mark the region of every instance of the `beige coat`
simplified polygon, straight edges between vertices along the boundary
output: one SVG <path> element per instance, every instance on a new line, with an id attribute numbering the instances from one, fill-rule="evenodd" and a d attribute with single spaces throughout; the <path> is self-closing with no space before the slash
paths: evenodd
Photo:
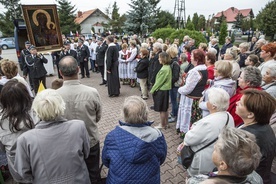
<path id="1" fill-rule="evenodd" d="M 223 112 L 217 112 L 209 115 L 203 118 L 197 122 L 193 124 L 192 128 L 186 134 L 184 140 L 184 145 L 191 146 L 192 151 L 196 151 L 203 147 L 218 137 L 219 134 L 226 124 L 227 120 L 227 115 L 225 111 Z M 212 155 L 214 148 L 214 144 L 211 145 L 195 154 L 191 165 L 187 170 L 189 175 L 192 176 L 200 174 L 205 174 L 211 172 L 215 167 L 215 166 L 212 160 Z M 234 121 L 232 116 L 228 112 L 229 118 L 228 127 L 234 127 Z"/>
<path id="2" fill-rule="evenodd" d="M 63 86 L 56 91 L 62 96 L 62 97 L 66 104 L 65 114 L 64 116 L 67 120 L 78 119 L 84 121 L 90 138 L 90 147 L 95 146 L 99 141 L 99 135 L 97 123 L 101 120 L 102 107 L 100 97 L 98 91 L 94 88 L 81 84 L 79 80 L 68 80 L 63 82 Z"/>

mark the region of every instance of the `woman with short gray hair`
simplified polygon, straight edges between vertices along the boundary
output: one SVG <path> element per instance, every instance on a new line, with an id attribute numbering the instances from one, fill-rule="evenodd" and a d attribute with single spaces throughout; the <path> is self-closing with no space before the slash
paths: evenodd
<path id="1" fill-rule="evenodd" d="M 247 52 L 249 48 L 249 44 L 246 42 L 244 42 L 240 44 L 239 47 L 240 52 L 238 58 L 238 60 L 237 61 L 240 67 L 241 68 L 242 68 L 246 67 L 245 63 L 245 59 L 246 60 L 248 55 Z"/>
<path id="2" fill-rule="evenodd" d="M 248 66 L 246 67 L 245 67 L 240 76 L 238 79 L 238 87 L 235 95 L 231 97 L 229 107 L 227 111 L 233 116 L 235 122 L 235 126 L 237 127 L 241 125 L 243 122 L 241 118 L 236 114 L 236 102 L 240 100 L 242 96 L 242 92 L 247 89 L 250 88 L 261 90 L 263 89 L 260 87 L 262 79 L 261 73 L 259 69 L 256 67 Z"/>
<path id="3" fill-rule="evenodd" d="M 238 54 L 238 50 L 236 46 L 232 47 L 227 49 L 225 54 L 224 56 L 224 60 L 229 60 L 231 63 L 233 67 L 232 70 L 232 79 L 236 81 L 240 75 L 241 70 L 239 65 L 238 62 L 236 62 Z"/>
<path id="4" fill-rule="evenodd" d="M 229 95 L 224 89 L 218 88 L 210 88 L 208 92 L 208 96 L 207 107 L 211 114 L 194 123 L 190 130 L 186 134 L 182 145 L 186 146 L 190 146 L 193 151 L 195 152 L 201 148 L 207 145 L 216 139 L 224 127 L 234 127 L 234 122 L 233 118 L 226 110 L 229 104 Z M 214 147 L 214 142 L 204 149 L 197 152 L 194 156 L 191 166 L 187 170 L 189 175 L 192 176 L 200 174 L 206 174 L 212 171 L 215 167 L 212 161 L 212 154 Z"/>
<path id="5" fill-rule="evenodd" d="M 120 126 L 118 126 L 106 136 L 102 153 L 102 161 L 105 166 L 109 168 L 107 179 L 107 183 L 160 183 L 160 166 L 165 160 L 167 152 L 167 147 L 165 139 L 161 131 L 150 126 L 154 122 L 148 122 L 148 108 L 146 102 L 138 96 L 130 96 L 125 99 L 123 106 L 123 113 L 125 122 L 119 121 Z"/>
<path id="6" fill-rule="evenodd" d="M 89 184 L 90 182 L 88 171 L 84 159 L 88 156 L 90 147 L 89 142 L 89 137 L 84 122 L 80 120 L 72 120 L 68 121 L 62 117 L 65 109 L 65 103 L 60 95 L 54 89 L 47 89 L 38 93 L 33 102 L 32 108 L 41 120 L 41 121 L 36 124 L 35 128 L 24 133 L 17 139 L 17 143 L 14 166 L 18 174 L 15 179 L 20 182 L 34 183 L 85 183 Z"/>
<path id="7" fill-rule="evenodd" d="M 270 64 L 267 69 L 264 75 L 263 76 L 262 81 L 263 79 L 264 85 L 262 87 L 262 89 L 266 91 L 268 93 L 275 98 L 276 98 L 276 63 L 272 63 L 274 64 Z"/>
<path id="8" fill-rule="evenodd" d="M 212 161 L 217 166 L 218 172 L 213 173 L 208 176 L 206 175 L 200 175 L 189 179 L 188 184 L 195 184 L 202 183 L 213 183 L 218 180 L 221 181 L 217 183 L 231 183 L 240 184 L 244 183 L 259 184 L 263 183 L 261 177 L 254 171 L 258 166 L 261 158 L 261 154 L 260 149 L 256 143 L 256 140 L 254 135 L 246 131 L 239 129 L 228 127 L 221 132 L 218 138 L 217 142 L 215 143 L 214 150 L 212 154 Z"/>
<path id="9" fill-rule="evenodd" d="M 210 113 L 209 112 L 207 108 L 208 94 L 209 89 L 213 88 L 214 87 L 223 89 L 229 94 L 230 98 L 235 94 L 236 90 L 236 81 L 235 81 L 231 79 L 232 73 L 232 65 L 230 61 L 228 61 L 220 60 L 215 63 L 214 74 L 215 78 L 214 80 L 210 80 L 210 88 L 206 89 L 203 93 L 203 96 L 199 106 L 202 110 L 202 114 L 204 118 L 206 116 Z"/>

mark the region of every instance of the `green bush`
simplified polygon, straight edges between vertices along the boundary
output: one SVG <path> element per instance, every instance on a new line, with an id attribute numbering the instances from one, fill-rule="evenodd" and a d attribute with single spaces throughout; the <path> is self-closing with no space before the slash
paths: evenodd
<path id="1" fill-rule="evenodd" d="M 152 34 L 152 36 L 156 38 L 156 39 L 161 38 L 164 40 L 167 38 L 169 38 L 172 43 L 174 40 L 175 39 L 180 39 L 180 45 L 182 41 L 184 36 L 187 35 L 192 38 L 195 39 L 195 44 L 197 48 L 200 42 L 201 43 L 207 43 L 207 42 L 204 36 L 201 32 L 197 31 L 193 31 L 185 29 L 175 30 L 177 29 L 169 28 L 162 28 L 155 30 Z"/>
<path id="2" fill-rule="evenodd" d="M 179 29 L 181 30 L 177 30 L 171 34 L 169 38 L 171 39 L 169 40 L 175 40 L 173 39 L 178 38 L 180 41 L 180 45 L 182 41 L 184 36 L 187 35 L 192 38 L 195 39 L 195 44 L 197 48 L 200 43 L 207 43 L 207 42 L 204 36 L 201 32 L 197 31 L 192 31 L 185 29 Z"/>
<path id="3" fill-rule="evenodd" d="M 175 30 L 176 29 L 170 28 L 162 28 L 155 30 L 152 34 L 153 37 L 157 39 L 160 38 L 162 38 L 164 40 L 170 36 Z"/>

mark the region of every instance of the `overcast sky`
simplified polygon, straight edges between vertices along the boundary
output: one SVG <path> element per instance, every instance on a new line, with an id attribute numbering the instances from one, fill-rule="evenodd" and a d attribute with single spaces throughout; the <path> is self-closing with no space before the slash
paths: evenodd
<path id="1" fill-rule="evenodd" d="M 239 9 L 243 9 L 252 8 L 255 17 L 261 9 L 264 8 L 267 3 L 273 0 L 185 0 L 186 10 L 186 16 L 190 15 L 192 16 L 196 11 L 199 15 L 203 14 L 207 19 L 209 15 L 215 14 L 233 6 Z M 85 11 L 91 9 L 98 8 L 104 12 L 106 7 L 107 8 L 109 4 L 112 6 L 115 0 L 71 0 L 72 5 L 76 5 L 77 10 Z M 159 4 L 162 10 L 167 10 L 173 13 L 175 5 L 175 0 L 161 0 Z M 57 2 L 54 0 L 21 0 L 21 4 L 54 4 Z M 129 4 L 131 0 L 117 0 L 117 4 L 119 8 L 119 13 L 122 14 L 129 10 L 128 2 Z M 3 12 L 3 8 L 0 8 L 1 9 Z M 184 1 L 180 0 L 178 1 Z"/>

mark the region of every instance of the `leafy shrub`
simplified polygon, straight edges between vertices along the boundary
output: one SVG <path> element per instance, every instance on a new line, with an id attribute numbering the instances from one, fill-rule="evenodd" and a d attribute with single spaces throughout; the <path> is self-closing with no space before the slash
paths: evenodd
<path id="1" fill-rule="evenodd" d="M 176 29 L 170 28 L 162 28 L 155 30 L 152 34 L 153 37 L 157 39 L 160 38 L 162 38 L 164 40 L 170 36 L 175 30 Z"/>
<path id="2" fill-rule="evenodd" d="M 162 28 L 155 30 L 152 34 L 152 36 L 156 38 L 156 39 L 161 38 L 164 40 L 167 38 L 169 38 L 172 43 L 174 40 L 175 39 L 179 39 L 180 43 L 180 45 L 182 41 L 184 36 L 187 35 L 192 38 L 195 39 L 195 44 L 197 48 L 200 42 L 201 43 L 207 43 L 207 42 L 204 36 L 201 32 L 197 31 L 193 31 L 185 29 L 181 29 L 177 30 L 172 28 Z"/>
<path id="3" fill-rule="evenodd" d="M 202 43 L 207 43 L 207 42 L 204 36 L 201 32 L 197 31 L 192 31 L 185 29 L 179 29 L 181 30 L 177 30 L 171 34 L 169 38 L 171 39 L 169 40 L 175 40 L 173 39 L 178 38 L 180 41 L 180 45 L 182 41 L 184 36 L 187 35 L 191 38 L 195 39 L 195 45 L 197 48 L 199 44 Z"/>

